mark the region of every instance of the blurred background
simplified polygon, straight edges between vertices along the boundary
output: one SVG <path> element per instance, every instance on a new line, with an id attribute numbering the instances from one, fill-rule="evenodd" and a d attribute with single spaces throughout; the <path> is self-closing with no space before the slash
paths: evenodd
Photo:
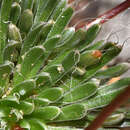
<path id="1" fill-rule="evenodd" d="M 123 49 L 120 55 L 116 58 L 110 63 L 108 64 L 113 65 L 122 62 L 130 62 L 130 8 L 128 9 L 119 15 L 107 22 L 108 23 L 103 24 L 102 28 L 98 36 L 94 42 L 102 39 L 115 42 L 118 42 L 118 44 L 123 45 Z M 77 23 L 83 24 L 93 19 L 116 6 L 125 0 L 70 0 L 70 6 L 71 6 L 75 9 L 75 13 L 69 25 L 70 26 L 76 26 L 80 25 Z M 124 76 L 130 76 L 130 71 L 123 75 Z"/>

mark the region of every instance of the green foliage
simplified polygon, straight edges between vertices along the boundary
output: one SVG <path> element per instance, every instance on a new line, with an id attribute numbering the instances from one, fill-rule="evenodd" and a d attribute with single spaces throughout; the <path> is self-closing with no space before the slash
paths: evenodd
<path id="1" fill-rule="evenodd" d="M 129 63 L 123 63 L 113 67 L 103 70 L 101 68 L 118 55 L 123 48 L 111 42 L 104 43 L 104 41 L 100 41 L 96 43 L 92 44 L 93 41 L 96 37 L 100 30 L 101 25 L 97 24 L 94 25 L 86 31 L 82 29 L 75 31 L 75 28 L 67 26 L 73 14 L 73 9 L 67 6 L 67 0 L 2 0 L 0 15 L 0 129 L 4 128 L 10 130 L 17 126 L 30 130 L 81 130 L 90 123 L 97 116 L 100 111 L 100 109 L 107 105 L 122 91 L 130 84 L 130 78 L 125 78 L 108 85 L 108 80 L 116 76 L 119 76 L 127 71 L 130 67 Z M 129 119 L 130 121 L 130 112 L 125 113 L 121 111 L 118 111 L 108 118 L 104 124 L 105 127 L 114 127 L 112 126 L 121 127 L 130 126 Z"/>

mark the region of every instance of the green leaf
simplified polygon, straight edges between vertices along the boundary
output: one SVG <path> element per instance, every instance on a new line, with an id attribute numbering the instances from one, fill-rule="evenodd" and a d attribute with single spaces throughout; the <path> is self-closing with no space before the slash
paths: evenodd
<path id="1" fill-rule="evenodd" d="M 119 76 L 124 73 L 130 69 L 130 64 L 128 63 L 121 63 L 117 65 L 106 69 L 105 70 L 101 70 L 97 72 L 95 76 L 97 77 L 95 78 L 103 79 L 110 78 L 114 77 Z"/>
<path id="2" fill-rule="evenodd" d="M 53 121 L 64 121 L 77 120 L 83 118 L 86 114 L 86 107 L 84 105 L 78 104 L 71 104 L 73 105 L 69 105 L 61 108 L 61 112 L 60 115 Z"/>
<path id="3" fill-rule="evenodd" d="M 108 117 L 105 121 L 103 125 L 106 126 L 110 126 L 118 124 L 123 121 L 123 120 L 125 117 L 126 116 L 122 113 L 118 114 L 114 114 Z"/>
<path id="4" fill-rule="evenodd" d="M 51 29 L 54 24 L 54 22 L 55 21 L 51 20 L 47 22 L 42 28 L 39 34 L 39 35 L 35 41 L 39 44 L 43 44 L 45 41 L 47 37 L 47 36 Z"/>
<path id="5" fill-rule="evenodd" d="M 34 102 L 35 106 L 38 106 L 36 107 L 41 106 L 43 107 L 44 106 L 47 106 L 52 102 L 47 99 L 39 97 L 33 97 L 35 98 L 31 98 L 26 101 L 33 102 Z"/>
<path id="6" fill-rule="evenodd" d="M 15 62 L 14 61 L 16 62 L 18 59 L 19 54 L 18 53 L 18 49 L 19 49 L 21 45 L 20 42 L 15 41 L 11 41 L 11 42 L 8 43 L 10 44 L 7 44 L 3 51 L 3 60 L 6 61 L 8 60 L 9 61 Z"/>
<path id="7" fill-rule="evenodd" d="M 86 99 L 92 96 L 96 93 L 97 87 L 94 83 L 86 83 L 84 84 L 74 88 L 70 89 L 70 91 L 65 94 L 63 99 L 63 103 L 67 103 L 74 102 L 81 100 Z"/>
<path id="8" fill-rule="evenodd" d="M 106 127 L 110 126 L 117 125 L 122 122 L 125 116 L 125 114 L 123 113 L 116 113 L 111 115 L 105 120 L 105 123 L 104 121 L 103 126 L 107 126 Z M 99 113 L 93 113 L 95 112 L 91 113 L 86 116 L 87 120 L 91 121 L 91 122 L 97 117 Z"/>
<path id="9" fill-rule="evenodd" d="M 29 31 L 33 24 L 33 15 L 32 10 L 28 9 L 24 10 L 21 16 L 19 23 L 19 27 L 21 32 L 27 32 L 25 33 L 29 32 Z M 26 21 L 26 22 L 25 23 L 25 21 Z"/>
<path id="10" fill-rule="evenodd" d="M 21 73 L 24 77 L 28 78 L 29 77 L 35 76 L 35 75 L 39 70 L 41 66 L 42 65 L 45 58 L 45 52 L 43 47 L 41 46 L 36 46 L 32 48 L 25 54 L 27 55 L 23 56 L 23 60 L 21 64 Z"/>
<path id="11" fill-rule="evenodd" d="M 21 101 L 19 102 L 21 103 L 16 106 L 14 106 L 20 110 L 22 110 L 23 114 L 26 115 L 30 115 L 34 110 L 34 104 L 26 101 Z"/>
<path id="12" fill-rule="evenodd" d="M 58 17 L 58 15 L 59 17 L 65 7 L 67 6 L 67 0 L 60 0 L 58 4 L 53 12 L 52 16 L 51 14 L 51 20 L 52 18 L 55 22 L 56 20 Z"/>
<path id="13" fill-rule="evenodd" d="M 80 55 L 78 51 L 71 51 L 73 52 L 69 52 L 71 53 L 67 55 L 62 62 L 62 65 L 64 69 L 64 71 L 68 71 L 69 70 L 73 67 L 74 67 L 74 64 L 75 66 L 78 62 L 80 57 Z"/>
<path id="14" fill-rule="evenodd" d="M 43 45 L 46 51 L 52 51 L 56 46 L 61 36 L 59 35 L 57 35 L 47 40 L 43 43 Z"/>
<path id="15" fill-rule="evenodd" d="M 53 120 L 58 117 L 61 111 L 58 107 L 52 106 L 47 106 L 43 107 L 35 109 L 35 111 L 30 115 L 33 117 L 38 118 L 44 120 L 44 121 Z"/>
<path id="16" fill-rule="evenodd" d="M 35 23 L 39 22 L 39 18 L 40 19 L 42 13 L 44 12 L 45 8 L 47 5 L 49 1 L 50 0 L 38 0 L 38 5 L 35 17 L 34 22 Z"/>
<path id="17" fill-rule="evenodd" d="M 121 125 L 121 128 L 128 127 L 130 127 L 130 121 L 128 120 L 124 121 Z"/>
<path id="18" fill-rule="evenodd" d="M 10 75 L 13 70 L 13 63 L 8 61 L 4 61 L 6 62 L 4 64 L 0 64 L 0 86 L 6 91 L 8 90 L 6 90 L 8 86 L 9 78 Z M 6 86 L 5 87 L 5 85 L 6 85 Z"/>
<path id="19" fill-rule="evenodd" d="M 65 9 L 62 13 L 58 18 L 56 21 L 56 22 L 52 28 L 50 32 L 51 33 L 49 33 L 47 38 L 51 38 L 53 36 L 61 34 L 65 27 L 68 23 L 73 13 L 73 9 L 69 7 L 70 8 Z"/>
<path id="20" fill-rule="evenodd" d="M 13 63 L 8 61 L 4 61 L 6 62 L 4 64 L 0 64 L 0 77 L 4 76 L 3 77 L 3 78 L 11 73 L 11 72 L 13 68 Z"/>
<path id="21" fill-rule="evenodd" d="M 78 65 L 85 68 L 91 66 L 92 66 L 100 62 L 100 61 L 102 54 L 99 50 L 87 50 L 89 51 L 84 51 L 86 52 L 81 53 L 80 57 L 80 61 L 79 61 Z"/>
<path id="22" fill-rule="evenodd" d="M 30 31 L 27 36 L 24 40 L 21 51 L 21 57 L 23 55 L 31 48 L 36 44 L 35 41 L 38 36 L 37 34 L 41 31 L 41 29 L 45 24 L 46 23 L 41 23 L 37 25 L 37 26 L 30 30 Z"/>
<path id="23" fill-rule="evenodd" d="M 63 127 L 58 127 L 48 126 L 48 128 L 47 126 L 48 130 L 84 130 L 82 129 L 75 128 Z"/>
<path id="24" fill-rule="evenodd" d="M 37 119 L 33 118 L 28 120 L 23 120 L 20 122 L 20 126 L 23 128 L 31 130 L 47 130 L 46 126 L 45 125 L 42 121 L 41 121 Z"/>
<path id="25" fill-rule="evenodd" d="M 57 48 L 58 48 L 63 45 L 64 47 L 64 45 L 67 41 L 71 41 L 70 40 L 74 34 L 75 32 L 75 28 L 74 27 L 70 27 L 70 28 L 65 29 L 61 35 L 61 38 L 56 47 Z"/>
<path id="26" fill-rule="evenodd" d="M 21 3 L 22 11 L 28 9 L 32 9 L 33 7 L 33 1 L 35 0 L 22 0 Z"/>
<path id="27" fill-rule="evenodd" d="M 12 109 L 6 106 L 1 106 L 0 109 L 0 118 L 7 117 L 9 114 L 11 110 Z"/>
<path id="28" fill-rule="evenodd" d="M 50 88 L 43 91 L 38 95 L 39 98 L 43 98 L 47 99 L 52 102 L 55 102 L 60 99 L 63 95 L 63 89 L 62 88 L 58 88 L 54 87 L 56 88 Z"/>
<path id="29" fill-rule="evenodd" d="M 123 90 L 130 84 L 130 78 L 125 78 L 127 79 L 123 79 L 118 81 L 117 82 L 107 86 L 101 87 L 101 89 L 99 89 L 98 94 L 99 95 L 95 96 L 92 98 L 83 102 L 83 104 L 85 104 L 88 108 L 89 109 L 94 109 L 103 107 L 107 105 Z"/>
<path id="30" fill-rule="evenodd" d="M 53 0 L 53 3 L 52 0 L 49 0 L 44 9 L 41 13 L 41 15 L 39 20 L 42 21 L 47 21 L 51 15 L 53 11 L 56 6 L 57 0 Z"/>
<path id="31" fill-rule="evenodd" d="M 101 58 L 99 63 L 88 68 L 87 69 L 86 73 L 85 74 L 82 79 L 83 80 L 84 78 L 84 82 L 85 81 L 89 79 L 96 74 L 96 72 L 102 68 L 103 66 L 109 62 L 120 53 L 122 48 L 118 47 L 119 46 L 116 46 L 112 47 L 113 48 L 107 50 L 103 55 L 102 58 Z"/>
<path id="32" fill-rule="evenodd" d="M 16 27 L 17 26 L 11 23 L 8 25 L 8 36 L 10 40 L 14 40 L 17 41 L 22 42 L 22 40 L 21 35 L 19 29 Z"/>
<path id="33" fill-rule="evenodd" d="M 20 17 L 21 11 L 21 6 L 18 4 L 20 3 L 14 2 L 11 7 L 11 10 L 10 19 L 12 22 L 12 23 L 16 25 Z"/>
<path id="34" fill-rule="evenodd" d="M 20 83 L 13 88 L 11 92 L 11 94 L 18 93 L 20 96 L 20 98 L 24 99 L 32 94 L 33 93 L 32 89 L 33 91 L 36 87 L 35 81 L 31 79 Z"/>
<path id="35" fill-rule="evenodd" d="M 17 96 L 13 95 L 15 96 L 10 96 L 0 99 L 0 106 L 4 106 L 13 107 L 19 104 L 19 100 Z"/>
<path id="36" fill-rule="evenodd" d="M 52 80 L 50 74 L 46 72 L 43 72 L 39 73 L 37 76 L 36 74 L 35 81 L 36 79 L 36 84 L 37 86 L 44 85 L 46 83 L 47 83 L 51 84 L 52 82 Z"/>
<path id="37" fill-rule="evenodd" d="M 95 39 L 99 32 L 101 28 L 101 25 L 97 24 L 94 25 L 87 30 L 86 36 L 84 40 L 80 43 L 79 50 L 81 50 L 85 48 L 86 48 L 87 45 L 91 43 L 93 43 L 91 42 Z"/>
<path id="38" fill-rule="evenodd" d="M 57 48 L 58 52 L 64 50 L 68 50 L 66 49 L 70 50 L 74 48 L 76 48 L 77 45 L 84 39 L 85 39 L 86 31 L 85 31 L 81 29 L 77 30 L 75 33 L 73 32 L 72 36 L 67 40 L 64 42 L 62 43 L 64 44 L 60 44 L 62 45 Z"/>
<path id="39" fill-rule="evenodd" d="M 101 50 L 102 45 L 103 47 L 104 40 L 99 41 L 95 42 L 97 43 L 91 44 L 87 47 L 83 50 L 85 51 L 86 50 Z"/>

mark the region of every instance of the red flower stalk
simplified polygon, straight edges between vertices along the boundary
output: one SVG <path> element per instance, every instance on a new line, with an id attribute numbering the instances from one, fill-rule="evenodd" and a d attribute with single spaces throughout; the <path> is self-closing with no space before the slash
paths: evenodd
<path id="1" fill-rule="evenodd" d="M 89 22 L 87 24 L 85 23 L 82 24 L 81 22 L 81 25 L 79 24 L 80 25 L 75 28 L 78 29 L 84 27 L 86 25 L 86 27 L 87 29 L 96 23 L 98 23 L 102 24 L 106 22 L 119 14 L 125 10 L 130 7 L 130 0 L 127 0 L 125 1 L 119 5 L 112 9 L 97 17 L 96 19 Z"/>
<path id="2" fill-rule="evenodd" d="M 130 99 L 130 86 L 128 86 L 125 90 L 116 97 L 109 105 L 105 107 L 102 111 L 92 123 L 86 128 L 84 129 L 87 130 L 96 130 L 100 127 L 101 127 L 103 123 L 107 118 L 109 116 L 118 108 L 121 106 L 119 105 L 121 105 L 127 100 L 128 100 L 129 97 Z"/>

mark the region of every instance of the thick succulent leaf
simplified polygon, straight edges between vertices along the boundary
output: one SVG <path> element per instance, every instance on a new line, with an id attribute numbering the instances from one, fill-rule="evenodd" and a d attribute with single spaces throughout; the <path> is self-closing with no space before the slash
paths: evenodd
<path id="1" fill-rule="evenodd" d="M 92 66 L 93 67 L 87 68 L 87 70 L 85 74 L 82 79 L 85 79 L 85 81 L 89 79 L 93 76 L 94 76 L 94 74 L 106 64 L 109 62 L 121 52 L 121 48 L 117 46 L 116 46 L 112 47 L 112 48 L 107 50 L 100 60 L 101 61 L 97 64 Z"/>
<path id="2" fill-rule="evenodd" d="M 124 117 L 125 119 L 125 114 L 121 113 L 119 114 L 114 114 L 108 117 L 104 123 L 104 126 L 110 126 L 118 124 L 123 121 Z"/>
<path id="3" fill-rule="evenodd" d="M 70 69 L 79 62 L 79 59 L 80 55 L 78 51 L 73 51 L 68 55 L 66 56 L 62 62 L 62 65 L 64 69 L 64 71 L 68 71 Z M 68 63 L 69 63 L 69 64 L 68 65 Z"/>
<path id="4" fill-rule="evenodd" d="M 42 98 L 47 99 L 52 102 L 54 102 L 60 99 L 63 95 L 63 89 L 62 88 L 58 88 L 54 87 L 56 88 L 50 88 L 43 91 L 38 95 L 38 98 Z"/>
<path id="5" fill-rule="evenodd" d="M 43 69 L 43 71 L 46 71 L 49 67 L 57 64 L 61 64 L 61 63 L 68 54 L 69 56 L 70 51 L 64 51 L 66 52 L 62 52 L 55 58 L 53 59 L 55 60 L 50 61 Z"/>
<path id="6" fill-rule="evenodd" d="M 84 130 L 82 129 L 75 128 L 63 127 L 58 127 L 48 126 L 47 129 L 50 130 Z"/>
<path id="7" fill-rule="evenodd" d="M 11 110 L 12 109 L 6 106 L 0 106 L 0 118 L 4 117 L 8 117 L 9 114 Z"/>
<path id="8" fill-rule="evenodd" d="M 21 7 L 19 3 L 15 2 L 13 2 L 11 8 L 10 19 L 12 22 L 12 23 L 16 25 L 20 17 L 21 11 Z"/>
<path id="9" fill-rule="evenodd" d="M 5 74 L 8 75 L 10 74 L 13 68 L 13 63 L 8 61 L 7 60 L 4 64 L 0 64 L 0 77 L 4 76 Z"/>
<path id="10" fill-rule="evenodd" d="M 91 66 L 92 66 L 100 62 L 100 61 L 102 54 L 99 50 L 87 50 L 89 51 L 84 51 L 86 52 L 81 53 L 80 57 L 80 61 L 79 61 L 78 65 L 85 68 Z"/>
<path id="11" fill-rule="evenodd" d="M 18 48 L 22 45 L 18 42 L 16 41 L 12 41 L 8 44 L 7 45 L 4 49 L 3 52 L 3 60 L 6 61 L 6 60 L 11 61 L 17 61 L 19 53 L 18 55 Z"/>
<path id="12" fill-rule="evenodd" d="M 114 83 L 110 85 L 105 85 L 100 87 L 99 89 L 99 93 L 111 92 L 112 91 L 123 88 L 123 87 L 126 88 L 130 83 L 130 78 L 129 77 L 127 78 L 122 78 L 122 79 L 117 81 Z"/>
<path id="13" fill-rule="evenodd" d="M 59 121 L 63 121 L 76 120 L 83 118 L 86 114 L 86 107 L 84 105 L 78 104 L 74 104 L 66 106 L 65 106 L 61 108 L 61 112 L 59 116 L 53 121 L 57 121 L 55 122 Z"/>
<path id="14" fill-rule="evenodd" d="M 0 36 L 0 63 L 2 63 L 3 62 L 2 57 L 2 51 L 6 44 L 6 42 L 5 44 L 7 32 L 8 24 L 6 22 L 10 21 L 9 20 L 10 15 L 11 7 L 13 0 L 7 1 L 9 0 L 2 0 L 1 10 L 0 13 L 0 18 L 1 16 L 0 21 L 0 31 L 1 29 Z"/>
<path id="15" fill-rule="evenodd" d="M 16 94 L 20 94 L 18 95 L 23 99 L 24 99 L 32 94 L 34 89 L 36 88 L 36 85 L 34 80 L 30 79 L 31 80 L 27 80 L 22 82 L 17 85 L 12 89 L 11 94 L 18 93 Z"/>
<path id="16" fill-rule="evenodd" d="M 64 9 L 67 5 L 67 0 L 60 0 L 58 3 L 58 4 L 53 12 L 52 16 L 51 14 L 51 20 L 52 18 L 55 22 L 56 20 L 58 17 L 59 15 L 60 17 L 60 15 Z"/>
<path id="17" fill-rule="evenodd" d="M 79 47 L 80 50 L 85 49 L 87 46 L 89 44 L 95 39 L 99 32 L 101 28 L 101 25 L 97 24 L 94 25 L 87 30 L 86 37 L 85 38 L 81 43 Z"/>
<path id="18" fill-rule="evenodd" d="M 20 32 L 20 30 L 16 27 L 17 26 L 11 23 L 8 25 L 8 36 L 9 40 L 12 40 L 22 42 L 22 40 Z"/>
<path id="19" fill-rule="evenodd" d="M 2 2 L 0 14 L 1 16 L 0 23 L 1 21 L 1 28 L 0 26 L 1 30 L 1 34 L 0 32 L 1 38 L 1 39 L 6 40 L 5 36 L 6 38 L 6 36 L 8 24 L 5 23 L 8 22 L 10 17 L 11 7 L 13 0 L 7 1 L 9 0 L 3 0 Z M 1 43 L 4 44 L 6 43 Z"/>
<path id="20" fill-rule="evenodd" d="M 45 121 L 51 120 L 49 121 L 53 120 L 58 117 L 61 111 L 60 108 L 59 108 L 55 106 L 46 106 L 44 107 L 43 107 L 35 109 L 35 110 L 31 115 L 31 117 L 33 117 L 41 119 Z"/>
<path id="21" fill-rule="evenodd" d="M 69 7 L 70 8 L 65 9 L 61 14 L 56 21 L 56 22 L 52 28 L 49 34 L 48 33 L 48 38 L 52 37 L 53 36 L 61 34 L 65 27 L 68 23 L 73 13 L 73 9 Z"/>
<path id="22" fill-rule="evenodd" d="M 30 1 L 27 0 L 23 0 L 21 1 L 22 11 L 28 9 L 32 9 L 33 7 L 33 1 L 35 0 L 28 0 Z"/>
<path id="23" fill-rule="evenodd" d="M 88 108 L 89 109 L 101 108 L 102 107 L 108 105 L 121 91 L 122 93 L 122 89 L 123 91 L 125 87 L 126 88 L 130 83 L 130 78 L 125 78 L 127 79 L 123 79 L 119 81 L 116 82 L 118 83 L 114 83 L 110 85 L 104 87 L 99 90 L 99 94 L 96 96 L 88 100 L 83 102 L 83 104 L 85 104 Z"/>
<path id="24" fill-rule="evenodd" d="M 6 60 L 4 64 L 0 64 L 0 86 L 5 89 L 7 88 L 5 88 L 3 87 L 8 84 L 5 83 L 8 83 L 9 77 L 9 76 L 13 70 L 13 63 L 8 61 L 7 62 Z M 7 90 L 5 90 L 5 91 L 6 91 Z"/>
<path id="25" fill-rule="evenodd" d="M 24 40 L 21 50 L 21 56 L 25 54 L 25 52 L 26 52 L 36 44 L 35 41 L 38 36 L 37 34 L 41 31 L 41 28 L 46 24 L 44 23 L 39 23 L 37 26 L 32 29 L 31 30 L 28 34 L 26 38 Z"/>
<path id="26" fill-rule="evenodd" d="M 38 1 L 37 5 L 38 3 L 36 13 L 35 17 L 34 22 L 35 23 L 39 22 L 39 18 L 40 20 L 41 15 L 44 11 L 45 7 L 46 7 L 48 2 L 50 1 L 48 0 L 38 0 Z"/>
<path id="27" fill-rule="evenodd" d="M 70 40 L 65 41 L 62 45 L 57 48 L 58 51 L 64 50 L 65 48 L 65 50 L 68 49 L 70 49 L 68 50 L 75 48 L 84 38 L 85 40 L 86 31 L 85 31 L 81 29 L 77 30 L 69 39 Z"/>
<path id="28" fill-rule="evenodd" d="M 28 120 L 23 120 L 20 122 L 20 126 L 23 128 L 27 129 L 28 130 L 47 130 L 46 126 L 45 125 L 42 121 L 38 120 L 38 119 L 33 118 Z"/>
<path id="29" fill-rule="evenodd" d="M 48 0 L 47 4 L 45 6 L 44 10 L 41 10 L 44 12 L 42 12 L 39 20 L 42 21 L 47 21 L 51 15 L 56 6 L 57 0 L 53 0 L 53 3 L 52 0 Z"/>
<path id="30" fill-rule="evenodd" d="M 47 40 L 43 43 L 43 45 L 46 51 L 52 51 L 56 46 L 61 36 L 59 35 L 57 35 Z"/>
<path id="31" fill-rule="evenodd" d="M 65 94 L 63 99 L 63 103 L 67 103 L 74 102 L 88 98 L 92 96 L 96 93 L 97 87 L 94 83 L 86 83 L 84 84 L 79 86 L 72 89 L 70 89 L 70 91 Z"/>
<path id="32" fill-rule="evenodd" d="M 34 110 L 34 104 L 26 101 L 20 101 L 20 103 L 16 106 L 14 107 L 17 108 L 22 111 L 24 115 L 28 115 L 32 113 Z"/>
<path id="33" fill-rule="evenodd" d="M 65 29 L 61 35 L 61 38 L 56 47 L 57 48 L 61 47 L 59 46 L 64 46 L 64 45 L 67 41 L 71 41 L 70 40 L 73 36 L 75 32 L 75 28 L 71 27 L 66 29 Z"/>
<path id="34" fill-rule="evenodd" d="M 51 29 L 54 24 L 54 22 L 55 21 L 51 20 L 47 22 L 42 28 L 39 34 L 37 35 L 39 35 L 35 41 L 36 42 L 39 44 L 42 44 L 44 43 L 47 37 L 47 36 Z M 41 43 L 39 43 L 39 42 L 40 42 Z"/>
<path id="35" fill-rule="evenodd" d="M 30 102 L 34 102 L 35 106 L 38 106 L 36 107 L 41 106 L 43 106 L 41 107 L 46 106 L 47 106 L 51 103 L 53 103 L 47 99 L 39 97 L 33 97 L 35 98 L 31 98 L 26 101 Z"/>
<path id="36" fill-rule="evenodd" d="M 50 74 L 51 78 L 53 83 L 52 84 L 56 83 L 58 81 L 67 73 L 78 63 L 79 59 L 79 52 L 77 51 L 73 51 L 68 54 L 67 52 L 67 54 L 65 57 L 63 55 L 59 58 L 58 58 L 56 62 L 60 64 L 56 64 L 55 66 L 55 64 L 51 66 L 51 65 L 44 70 L 43 68 L 43 70 L 48 73 Z M 63 56 L 64 58 L 63 60 Z"/>
<path id="37" fill-rule="evenodd" d="M 35 75 L 39 70 L 41 66 L 42 65 L 45 58 L 45 52 L 43 47 L 41 46 L 36 46 L 32 48 L 26 53 L 26 54 L 23 58 L 23 60 L 21 64 L 21 73 L 24 77 L 28 78 L 29 77 L 35 76 Z"/>
<path id="38" fill-rule="evenodd" d="M 39 86 L 44 85 L 46 83 L 51 84 L 52 82 L 50 74 L 46 72 L 41 72 L 40 74 L 36 75 L 35 79 L 36 81 L 36 85 Z"/>
<path id="39" fill-rule="evenodd" d="M 0 99 L 0 106 L 4 106 L 13 107 L 19 104 L 19 100 L 17 96 L 13 95 L 15 96 L 9 96 L 2 99 Z"/>
<path id="40" fill-rule="evenodd" d="M 28 33 L 33 24 L 33 20 L 34 14 L 33 16 L 32 10 L 28 9 L 27 9 L 25 10 L 24 10 L 20 18 L 19 25 L 20 31 L 23 32 Z M 26 22 L 25 23 L 25 21 L 26 21 Z"/>
<path id="41" fill-rule="evenodd" d="M 105 79 L 106 78 L 110 78 L 114 77 L 119 76 L 124 73 L 130 69 L 130 64 L 128 63 L 121 63 L 117 65 L 104 70 L 101 70 L 97 72 L 95 76 L 97 77 L 95 78 Z"/>
<path id="42" fill-rule="evenodd" d="M 110 126 L 117 125 L 122 122 L 125 117 L 125 114 L 123 113 L 118 113 L 116 114 L 117 113 L 113 114 L 107 118 L 103 124 L 103 126 Z M 92 122 L 95 118 L 96 118 L 98 114 L 96 113 L 91 113 L 86 116 L 88 118 L 86 119 Z"/>
<path id="43" fill-rule="evenodd" d="M 60 76 L 63 76 L 63 71 L 60 72 L 58 69 L 59 68 L 63 68 L 61 64 L 57 64 L 59 65 L 55 65 L 48 67 L 45 71 L 46 73 L 49 73 L 51 81 L 51 84 L 54 84 L 58 79 L 63 78 Z M 44 72 L 44 71 L 43 71 L 43 72 Z"/>
<path id="44" fill-rule="evenodd" d="M 87 47 L 83 50 L 85 51 L 86 50 L 100 50 L 103 45 L 104 41 L 105 40 L 103 40 L 99 41 L 95 42 L 97 43 L 91 44 Z"/>
<path id="45" fill-rule="evenodd" d="M 130 127 L 130 120 L 128 120 L 124 121 L 121 125 L 121 128 L 128 127 Z"/>

